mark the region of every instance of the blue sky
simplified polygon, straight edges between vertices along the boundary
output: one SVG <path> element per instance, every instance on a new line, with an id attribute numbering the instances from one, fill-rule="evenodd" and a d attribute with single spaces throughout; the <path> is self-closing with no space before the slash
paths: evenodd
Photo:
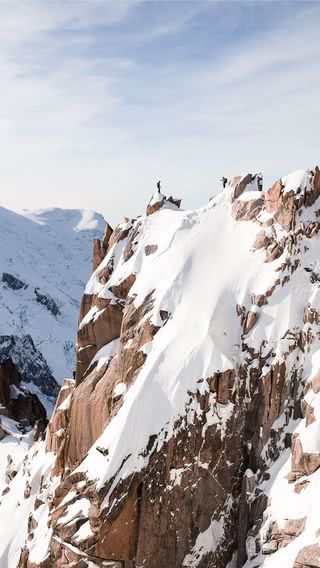
<path id="1" fill-rule="evenodd" d="M 219 187 L 219 177 L 262 170 L 267 184 L 294 169 L 312 167 L 320 160 L 319 135 L 320 1 L 241 1 L 163 0 L 111 1 L 3 0 L 0 4 L 0 125 L 2 205 L 12 207 L 86 207 L 100 211 L 113 223 L 141 213 L 158 179 L 162 179 L 164 190 L 182 197 L 185 207 L 202 206 Z"/>

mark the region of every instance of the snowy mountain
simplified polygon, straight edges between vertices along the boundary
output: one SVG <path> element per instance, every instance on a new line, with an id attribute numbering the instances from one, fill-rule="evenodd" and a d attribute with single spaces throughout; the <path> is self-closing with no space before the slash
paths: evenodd
<path id="1" fill-rule="evenodd" d="M 55 397 L 57 390 L 55 382 L 61 383 L 66 376 L 71 376 L 74 369 L 74 346 L 75 328 L 79 311 L 79 302 L 89 273 L 92 253 L 92 240 L 102 234 L 105 224 L 102 216 L 90 211 L 53 209 L 33 211 L 16 211 L 0 208 L 1 239 L 0 244 L 0 362 L 11 357 L 23 375 L 23 379 L 40 397 L 49 411 L 52 404 L 46 397 Z"/>
<path id="2" fill-rule="evenodd" d="M 1 239 L 0 244 L 0 459 L 0 485 L 6 492 L 7 482 L 13 480 L 17 465 L 22 463 L 33 441 L 43 439 L 48 417 L 52 411 L 59 388 L 59 384 L 74 371 L 75 328 L 77 324 L 80 299 L 89 274 L 92 251 L 92 239 L 101 236 L 105 223 L 103 217 L 90 211 L 56 209 L 33 211 L 16 211 L 0 208 Z M 6 567 L 13 565 L 10 560 L 2 556 L 0 566 Z M 1 518 L 1 533 L 7 521 Z"/>
<path id="3" fill-rule="evenodd" d="M 151 199 L 145 215 L 124 222 L 95 244 L 95 268 L 83 295 L 78 329 L 76 378 L 64 381 L 44 441 L 37 441 L 27 453 L 15 454 L 3 472 L 0 518 L 1 525 L 0 568 L 98 567 L 129 568 L 318 568 L 320 564 L 320 525 L 317 500 L 320 488 L 320 374 L 320 272 L 320 169 L 297 171 L 281 179 L 265 191 L 258 191 L 257 177 L 250 174 L 232 179 L 225 189 L 200 210 L 182 211 L 178 200 L 157 193 Z"/>

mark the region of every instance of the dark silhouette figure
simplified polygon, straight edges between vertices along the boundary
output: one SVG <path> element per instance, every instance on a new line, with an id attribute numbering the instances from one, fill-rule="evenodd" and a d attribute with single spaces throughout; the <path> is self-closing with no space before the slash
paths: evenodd
<path id="1" fill-rule="evenodd" d="M 161 183 L 159 180 L 157 183 L 157 187 L 159 194 L 161 190 Z"/>
<path id="2" fill-rule="evenodd" d="M 258 173 L 257 176 L 257 182 L 258 190 L 261 191 L 263 190 L 263 177 L 261 173 Z"/>
<path id="3" fill-rule="evenodd" d="M 226 187 L 228 180 L 226 177 L 222 177 L 220 181 L 222 182 L 223 189 Z"/>

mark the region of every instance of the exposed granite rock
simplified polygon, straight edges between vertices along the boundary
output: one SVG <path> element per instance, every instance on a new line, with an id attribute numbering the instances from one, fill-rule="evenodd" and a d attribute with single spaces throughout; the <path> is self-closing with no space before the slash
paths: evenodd
<path id="1" fill-rule="evenodd" d="M 157 251 L 158 247 L 157 245 L 147 245 L 145 248 L 145 254 L 148 256 L 153 254 Z"/>
<path id="2" fill-rule="evenodd" d="M 306 518 L 300 519 L 290 519 L 286 520 L 283 528 L 278 527 L 277 523 L 273 524 L 270 540 L 263 550 L 265 552 L 270 553 L 272 549 L 273 553 L 280 548 L 286 547 L 289 544 L 303 532 L 305 528 L 305 524 Z"/>
<path id="3" fill-rule="evenodd" d="M 266 249 L 272 242 L 272 240 L 267 234 L 265 230 L 261 230 L 258 234 L 255 241 L 254 246 L 257 250 L 264 248 Z"/>
<path id="4" fill-rule="evenodd" d="M 246 334 L 250 332 L 255 324 L 258 318 L 258 312 L 256 311 L 252 311 L 250 310 L 247 314 L 245 319 L 244 326 L 244 333 Z"/>
<path id="5" fill-rule="evenodd" d="M 243 177 L 244 176 L 236 176 L 230 180 L 229 184 L 233 189 L 233 199 L 237 199 L 244 191 L 253 178 L 252 174 L 249 173 Z"/>
<path id="6" fill-rule="evenodd" d="M 299 552 L 296 558 L 294 563 L 293 568 L 320 568 L 320 547 L 318 544 L 314 544 L 305 547 Z"/>
<path id="7" fill-rule="evenodd" d="M 93 243 L 93 252 L 92 267 L 93 273 L 101 263 L 107 253 L 108 247 L 113 231 L 110 225 L 107 222 L 104 232 L 103 236 L 101 240 L 96 238 Z"/>
<path id="8" fill-rule="evenodd" d="M 149 216 L 155 213 L 164 207 L 166 208 L 179 209 L 182 201 L 171 196 L 167 197 L 159 192 L 156 192 L 153 196 L 148 205 L 146 211 L 146 215 Z"/>
<path id="9" fill-rule="evenodd" d="M 174 319 L 170 302 L 157 302 L 156 289 L 137 301 L 136 290 L 139 273 L 131 273 L 131 260 L 137 251 L 152 254 L 144 242 L 139 251 L 140 239 L 144 238 L 143 219 L 127 221 L 116 229 L 108 238 L 106 266 L 97 271 L 98 290 L 84 295 L 81 307 L 77 359 L 77 381 L 64 384 L 48 429 L 47 448 L 57 456 L 52 474 L 61 477 L 50 504 L 49 523 L 52 533 L 48 554 L 52 566 L 86 566 L 88 562 L 102 567 L 104 560 L 122 568 L 183 568 L 225 568 L 236 550 L 238 568 L 251 561 L 250 568 L 263 566 L 266 558 L 287 547 L 306 530 L 306 518 L 285 518 L 283 524 L 275 523 L 269 513 L 271 505 L 263 484 L 270 480 L 270 468 L 283 452 L 292 450 L 291 467 L 287 480 L 295 485 L 291 490 L 298 499 L 310 484 L 308 477 L 320 467 L 320 453 L 304 453 L 301 437 L 288 426 L 305 415 L 307 429 L 317 419 L 312 402 L 301 402 L 311 388 L 316 395 L 320 388 L 318 373 L 311 379 L 304 394 L 303 368 L 317 333 L 312 326 L 318 323 L 313 306 L 302 306 L 300 324 L 285 330 L 277 344 L 257 333 L 262 318 L 279 304 L 279 291 L 285 290 L 297 270 L 301 270 L 302 239 L 317 239 L 317 225 L 310 219 L 307 225 L 299 221 L 301 207 L 308 207 L 320 193 L 320 175 L 316 168 L 310 190 L 286 191 L 281 180 L 259 197 L 247 200 L 244 193 L 252 180 L 251 174 L 231 183 L 234 193 L 228 197 L 234 219 L 270 229 L 257 232 L 251 246 L 255 255 L 260 255 L 261 263 L 274 263 L 274 271 L 266 285 L 237 297 L 233 312 L 238 314 L 239 342 L 235 346 L 235 359 L 224 359 L 219 371 L 193 377 L 195 388 L 189 391 L 183 414 L 176 416 L 173 425 L 165 424 L 160 432 L 151 430 L 148 441 L 143 443 L 137 467 L 125 469 L 131 454 L 126 455 L 115 473 L 99 483 L 83 466 L 88 454 L 96 453 L 102 468 L 113 459 L 113 436 L 98 437 L 126 411 L 126 393 L 139 386 L 139 374 L 148 362 L 150 345 L 159 337 L 163 337 Z M 295 561 L 294 568 L 320 568 L 318 544 L 301 549 Z M 169 204 L 178 206 L 161 195 L 148 205 L 148 217 Z M 143 409 L 152 422 L 152 412 L 163 404 L 160 385 L 158 397 Z M 19 568 L 35 568 L 29 560 L 28 543 L 21 553 Z M 215 536 L 207 550 L 202 542 L 206 533 Z M 37 526 L 30 521 L 29 534 L 37 536 Z M 71 506 L 75 512 L 71 520 L 63 521 Z M 101 246 L 96 244 L 96 263 L 100 262 Z M 117 272 L 118 258 L 128 269 Z M 312 283 L 319 281 L 314 266 Z M 84 536 L 79 540 L 79 531 L 86 526 Z M 173 384 L 172 391 L 183 387 Z M 137 422 L 141 410 L 137 405 Z M 136 436 L 134 429 L 126 434 Z M 158 366 L 164 353 L 159 353 Z M 95 474 L 101 480 L 101 470 Z"/>
<path id="10" fill-rule="evenodd" d="M 79 384 L 88 368 L 91 361 L 98 351 L 106 344 L 119 337 L 122 320 L 122 307 L 118 303 L 113 304 L 107 299 L 103 308 L 97 313 L 97 317 L 90 320 L 85 324 L 79 328 L 77 340 L 78 347 L 77 352 L 77 361 L 76 376 L 77 384 Z"/>
<path id="11" fill-rule="evenodd" d="M 251 200 L 242 200 L 238 199 L 234 201 L 232 208 L 232 214 L 235 220 L 250 221 L 256 219 L 261 211 L 264 202 L 262 198 L 255 198 Z"/>
<path id="12" fill-rule="evenodd" d="M 292 448 L 292 452 L 291 469 L 293 473 L 297 473 L 301 476 L 306 475 L 310 475 L 316 471 L 320 466 L 320 454 L 304 452 L 301 442 L 297 435 L 293 437 Z"/>

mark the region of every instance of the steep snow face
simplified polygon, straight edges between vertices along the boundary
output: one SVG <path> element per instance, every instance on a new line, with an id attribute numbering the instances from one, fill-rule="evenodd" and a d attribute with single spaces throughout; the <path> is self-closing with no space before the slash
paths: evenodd
<path id="1" fill-rule="evenodd" d="M 31 545 L 31 556 L 33 563 L 46 557 L 49 543 L 52 532 L 47 525 L 48 513 L 48 501 L 52 498 L 58 479 L 49 482 L 49 476 L 54 460 L 53 454 L 45 451 L 45 442 L 38 442 L 31 447 L 32 438 L 30 434 L 24 435 L 18 434 L 14 428 L 9 429 L 7 421 L 6 426 L 10 434 L 0 445 L 0 490 L 2 494 L 0 505 L 1 526 L 0 563 L 0 568 L 17 568 L 21 550 L 24 546 L 25 534 L 30 526 L 30 515 L 33 511 L 33 522 L 38 523 L 43 528 L 36 547 Z"/>
<path id="2" fill-rule="evenodd" d="M 105 223 L 102 216 L 91 211 L 54 209 L 31 211 L 24 210 L 16 211 L 0 208 L 0 223 L 1 229 L 0 252 L 1 265 L 0 274 L 0 336 L 15 336 L 25 341 L 27 336 L 31 336 L 35 349 L 42 355 L 55 379 L 61 383 L 65 376 L 71 376 L 74 368 L 74 344 L 75 328 L 79 311 L 79 302 L 90 271 L 93 238 L 101 236 Z M 20 359 L 25 358 L 20 349 Z M 26 351 L 25 360 L 30 355 Z"/>
<path id="3" fill-rule="evenodd" d="M 154 338 L 145 363 L 135 383 L 124 396 L 124 403 L 96 444 L 109 449 L 107 461 L 93 448 L 80 467 L 94 478 L 101 471 L 98 487 L 102 486 L 119 471 L 120 464 L 125 462 L 119 474 L 123 478 L 146 464 L 142 454 L 150 436 L 158 433 L 165 427 L 170 431 L 175 421 L 184 414 L 189 390 L 199 389 L 202 395 L 208 387 L 207 382 L 198 387 L 197 381 L 234 367 L 240 360 L 239 348 L 242 330 L 236 310 L 236 304 L 251 306 L 251 296 L 264 293 L 272 284 L 275 276 L 275 264 L 280 265 L 281 259 L 272 265 L 264 263 L 264 252 L 252 253 L 253 244 L 260 227 L 254 224 L 234 222 L 231 213 L 231 193 L 226 191 L 210 202 L 207 207 L 194 211 L 162 210 L 148 217 L 135 221 L 139 229 L 134 254 L 126 262 L 121 256 L 107 284 L 107 289 L 120 284 L 132 273 L 139 276 L 130 291 L 137 308 L 150 293 L 154 299 L 152 313 L 147 316 L 154 325 L 161 326 L 160 310 L 164 310 L 172 316 Z M 110 261 L 116 250 L 111 249 L 86 286 L 86 294 L 96 294 L 101 298 L 105 297 L 106 287 L 99 282 L 98 274 Z M 276 344 L 285 326 L 280 316 L 276 325 L 263 331 Z M 154 255 L 146 256 L 145 246 L 155 243 L 158 248 Z M 128 434 L 135 431 L 134 438 Z"/>

